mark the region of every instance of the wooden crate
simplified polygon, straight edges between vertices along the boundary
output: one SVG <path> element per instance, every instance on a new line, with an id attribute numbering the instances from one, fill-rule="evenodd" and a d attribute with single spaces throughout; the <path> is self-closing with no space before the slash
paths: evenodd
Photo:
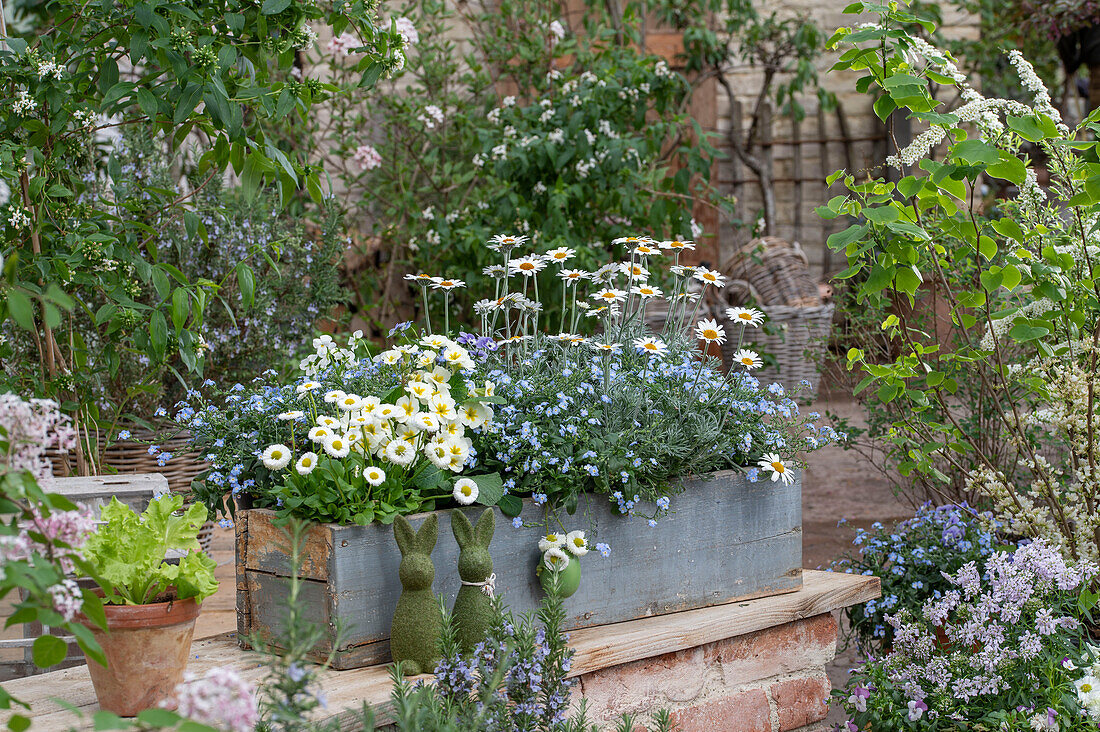
<path id="1" fill-rule="evenodd" d="M 592 542 L 607 542 L 612 548 L 610 558 L 591 551 L 582 561 L 583 576 L 579 591 L 565 602 L 567 630 L 600 625 L 798 590 L 802 585 L 801 476 L 790 486 L 769 482 L 748 483 L 738 472 L 729 471 L 690 481 L 685 492 L 673 498 L 672 512 L 651 529 L 643 519 L 616 516 L 605 496 L 594 496 L 567 520 L 567 528 L 585 529 Z M 301 599 L 315 620 L 330 629 L 327 639 L 314 650 L 317 660 L 325 658 L 332 649 L 338 624 L 345 630 L 333 661 L 336 669 L 355 668 L 389 661 L 388 638 L 392 616 L 401 588 L 398 573 L 400 554 L 388 525 L 344 526 L 325 524 L 310 527 L 303 552 Z M 254 632 L 277 647 L 285 614 L 288 566 L 285 534 L 273 523 L 274 513 L 263 508 L 238 512 L 236 542 L 238 639 L 246 649 Z M 544 596 L 533 571 L 540 557 L 537 544 L 542 532 L 538 527 L 515 528 L 500 514 L 492 546 L 497 591 L 515 614 L 536 609 Z M 457 568 L 458 548 L 450 527 L 449 512 L 440 512 L 439 539 L 433 554 L 436 567 L 435 591 L 453 601 L 459 587 Z M 526 500 L 522 516 L 528 523 L 541 521 L 542 509 Z M 427 514 L 409 517 L 416 528 Z M 467 509 L 471 520 L 483 509 Z"/>

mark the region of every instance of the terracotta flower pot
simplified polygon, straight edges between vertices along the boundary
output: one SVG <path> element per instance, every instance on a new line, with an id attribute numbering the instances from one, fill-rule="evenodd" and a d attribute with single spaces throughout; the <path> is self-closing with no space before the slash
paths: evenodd
<path id="1" fill-rule="evenodd" d="M 88 667 L 101 709 L 126 717 L 136 716 L 141 710 L 156 707 L 173 695 L 176 686 L 182 682 L 190 652 L 195 623 L 202 607 L 193 599 L 134 606 L 104 606 L 109 631 L 105 634 L 85 619 L 84 623 L 92 630 L 108 661 L 107 668 L 89 658 Z"/>

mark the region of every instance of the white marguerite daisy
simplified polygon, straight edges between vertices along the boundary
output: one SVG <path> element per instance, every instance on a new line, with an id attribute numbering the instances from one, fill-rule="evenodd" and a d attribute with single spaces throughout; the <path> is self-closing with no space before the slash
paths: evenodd
<path id="1" fill-rule="evenodd" d="M 588 544 L 585 536 L 585 532 L 577 530 L 568 533 L 566 536 L 565 546 L 574 556 L 581 557 L 588 553 Z"/>
<path id="2" fill-rule="evenodd" d="M 698 338 L 707 342 L 721 344 L 725 342 L 725 334 L 724 327 L 720 325 L 713 319 L 704 319 L 698 322 L 695 333 Z"/>
<path id="3" fill-rule="evenodd" d="M 494 279 L 502 279 L 507 276 L 508 272 L 507 267 L 501 264 L 492 264 L 483 268 L 483 274 Z"/>
<path id="4" fill-rule="evenodd" d="M 674 239 L 661 242 L 659 246 L 663 249 L 667 249 L 675 251 L 691 251 L 695 249 L 695 245 L 693 241 L 689 240 L 684 240 Z"/>
<path id="5" fill-rule="evenodd" d="M 547 252 L 546 259 L 560 264 L 565 262 L 572 258 L 577 253 L 574 249 L 566 247 L 560 247 Z"/>
<path id="6" fill-rule="evenodd" d="M 762 367 L 763 363 L 758 353 L 747 349 L 742 349 L 733 355 L 733 362 L 749 370 Z"/>
<path id="7" fill-rule="evenodd" d="M 545 551 L 543 559 L 545 567 L 551 571 L 555 572 L 559 572 L 565 569 L 570 562 L 570 557 L 560 548 L 555 547 Z"/>
<path id="8" fill-rule="evenodd" d="M 346 457 L 350 451 L 351 442 L 345 436 L 333 435 L 325 440 L 324 445 L 324 449 L 327 454 L 333 457 L 340 458 Z"/>
<path id="9" fill-rule="evenodd" d="M 563 280 L 566 285 L 576 285 L 581 281 L 588 278 L 589 274 L 583 270 L 571 269 L 563 269 L 557 274 Z"/>
<path id="10" fill-rule="evenodd" d="M 635 347 L 648 355 L 657 356 L 662 356 L 666 354 L 668 350 L 667 345 L 662 340 L 655 338 L 636 338 L 634 342 Z"/>
<path id="11" fill-rule="evenodd" d="M 651 274 L 648 269 L 640 265 L 632 265 L 629 263 L 623 263 L 621 266 L 622 272 L 635 280 L 647 280 Z"/>
<path id="12" fill-rule="evenodd" d="M 744 326 L 758 327 L 764 322 L 764 314 L 760 310 L 753 308 L 734 307 L 726 310 L 726 315 L 729 320 Z"/>
<path id="13" fill-rule="evenodd" d="M 323 415 L 318 417 L 316 421 L 318 425 L 331 429 L 339 425 L 339 421 L 327 415 Z"/>
<path id="14" fill-rule="evenodd" d="M 613 239 L 612 244 L 619 245 L 628 245 L 632 247 L 642 244 L 653 244 L 653 240 L 651 238 L 643 236 L 626 236 Z"/>
<path id="15" fill-rule="evenodd" d="M 292 421 L 300 419 L 304 416 L 304 412 L 297 410 L 293 410 L 284 412 L 277 415 L 277 419 L 284 421 Z"/>
<path id="16" fill-rule="evenodd" d="M 720 288 L 725 286 L 725 276 L 719 272 L 714 270 L 710 270 L 704 267 L 697 267 L 693 275 L 695 279 L 705 283 Z"/>
<path id="17" fill-rule="evenodd" d="M 592 295 L 591 298 L 599 302 L 610 303 L 624 302 L 627 292 L 614 288 L 606 288 Z"/>
<path id="18" fill-rule="evenodd" d="M 529 237 L 525 236 L 515 236 L 498 234 L 494 236 L 487 242 L 487 246 L 490 250 L 498 252 L 506 252 L 525 243 Z"/>
<path id="19" fill-rule="evenodd" d="M 338 390 L 332 390 L 324 393 L 324 400 L 325 402 L 334 404 L 338 402 L 346 396 L 345 392 Z"/>
<path id="20" fill-rule="evenodd" d="M 759 468 L 763 470 L 772 471 L 771 482 L 781 481 L 785 485 L 793 484 L 794 478 L 793 473 L 788 469 L 778 454 L 773 453 L 769 453 L 764 455 L 758 464 Z"/>
<path id="21" fill-rule="evenodd" d="M 285 468 L 291 461 L 291 452 L 288 447 L 280 443 L 276 443 L 268 447 L 262 454 L 262 462 L 266 468 L 273 471 Z"/>
<path id="22" fill-rule="evenodd" d="M 308 381 L 299 385 L 296 390 L 298 394 L 304 394 L 307 392 L 320 388 L 321 384 L 317 382 L 313 381 Z"/>
<path id="23" fill-rule="evenodd" d="M 383 403 L 378 405 L 372 410 L 372 414 L 377 418 L 383 420 L 397 417 L 402 413 L 395 405 Z"/>
<path id="24" fill-rule="evenodd" d="M 617 263 L 612 262 L 602 266 L 589 276 L 594 281 L 604 283 L 609 283 L 614 282 L 617 277 L 622 273 L 621 266 Z"/>
<path id="25" fill-rule="evenodd" d="M 439 279 L 432 284 L 433 289 L 441 289 L 447 291 L 458 288 L 465 287 L 465 282 L 461 280 L 443 279 Z"/>
<path id="26" fill-rule="evenodd" d="M 534 276 L 544 268 L 546 263 L 544 260 L 536 256 L 528 256 L 511 260 L 510 259 L 509 264 L 510 273 L 515 274 L 520 274 L 529 277 Z"/>
<path id="27" fill-rule="evenodd" d="M 649 299 L 657 297 L 661 297 L 663 293 L 661 289 L 647 284 L 642 284 L 632 288 L 631 292 L 637 295 L 643 299 Z"/>
<path id="28" fill-rule="evenodd" d="M 408 274 L 404 275 L 404 280 L 416 282 L 424 286 L 431 284 L 432 280 L 435 279 L 432 275 L 425 273 L 418 273 L 416 274 Z"/>
<path id="29" fill-rule="evenodd" d="M 549 533 L 540 539 L 538 544 L 540 552 L 545 552 L 552 548 L 559 548 L 565 545 L 566 541 L 566 536 L 561 534 L 553 533 Z"/>
<path id="30" fill-rule="evenodd" d="M 651 240 L 647 242 L 643 242 L 634 247 L 633 252 L 642 257 L 661 254 L 657 244 Z"/>
<path id="31" fill-rule="evenodd" d="M 453 491 L 453 496 L 456 502 L 462 505 L 470 505 L 478 498 L 479 492 L 478 486 L 472 479 L 466 478 L 461 478 L 456 481 Z"/>
<path id="32" fill-rule="evenodd" d="M 299 474 L 304 476 L 310 474 L 315 468 L 318 458 L 317 454 L 313 452 L 307 452 L 300 456 L 294 467 Z"/>
<path id="33" fill-rule="evenodd" d="M 377 486 L 383 483 L 386 479 L 386 474 L 384 470 L 375 466 L 368 466 L 363 470 L 363 475 L 366 482 L 372 486 Z"/>

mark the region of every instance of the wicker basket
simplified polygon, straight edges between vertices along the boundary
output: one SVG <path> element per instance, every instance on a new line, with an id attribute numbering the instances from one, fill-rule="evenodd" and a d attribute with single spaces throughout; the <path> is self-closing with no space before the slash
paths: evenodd
<path id="1" fill-rule="evenodd" d="M 155 433 L 147 430 L 133 430 L 134 439 L 117 441 L 102 449 L 100 457 L 100 473 L 158 473 L 166 478 L 171 491 L 175 493 L 186 493 L 190 491 L 191 482 L 209 467 L 199 452 L 190 447 L 188 434 L 184 432 L 167 439 L 160 440 Z M 70 454 L 50 450 L 49 455 L 55 476 L 66 476 L 76 473 Z M 208 521 L 199 531 L 199 541 L 205 551 L 209 550 L 213 535 L 214 525 Z M 157 457 L 149 454 L 148 445 L 152 443 L 158 444 L 161 453 L 172 453 L 172 459 L 162 466 L 158 464 Z M 95 435 L 99 445 L 108 443 L 108 435 L 99 430 Z"/>
<path id="2" fill-rule="evenodd" d="M 764 383 L 778 382 L 790 391 L 805 380 L 811 386 L 803 388 L 799 396 L 808 400 L 815 396 L 819 385 L 821 355 L 826 347 L 831 327 L 834 304 L 810 307 L 788 306 L 767 306 L 759 308 L 765 313 L 767 329 L 746 329 L 744 347 L 774 356 L 778 367 L 767 367 L 752 374 Z M 723 345 L 723 361 L 728 369 L 732 366 L 737 344 L 735 334 L 739 333 L 741 326 L 727 320 L 727 334 L 731 336 Z"/>
<path id="3" fill-rule="evenodd" d="M 757 305 L 762 306 L 820 306 L 822 302 L 818 284 L 809 271 L 807 256 L 797 242 L 791 243 L 777 237 L 762 237 L 751 241 L 746 248 L 740 251 L 723 269 L 733 280 L 740 280 L 750 283 L 755 291 Z"/>

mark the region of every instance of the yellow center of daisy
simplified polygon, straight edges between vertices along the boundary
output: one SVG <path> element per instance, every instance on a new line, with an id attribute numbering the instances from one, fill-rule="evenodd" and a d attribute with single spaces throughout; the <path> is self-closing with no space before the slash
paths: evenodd
<path id="1" fill-rule="evenodd" d="M 553 258 L 558 260 L 563 259 L 567 256 L 565 252 L 558 252 L 553 254 Z"/>
<path id="2" fill-rule="evenodd" d="M 713 329 L 707 329 L 703 330 L 703 335 L 704 339 L 711 340 L 717 339 L 718 335 L 717 331 Z"/>
<path id="3" fill-rule="evenodd" d="M 606 299 L 610 300 L 615 298 L 615 294 L 607 292 L 609 293 L 604 293 L 600 296 Z"/>
<path id="4" fill-rule="evenodd" d="M 308 466 L 312 464 L 312 459 L 308 457 L 306 457 L 302 459 L 302 463 L 304 466 Z"/>
<path id="5" fill-rule="evenodd" d="M 749 357 L 742 357 L 741 362 L 745 365 L 752 365 L 755 363 L 753 358 Z"/>
<path id="6" fill-rule="evenodd" d="M 703 278 L 707 280 L 712 282 L 716 280 L 715 276 L 709 273 L 703 274 Z"/>
<path id="7" fill-rule="evenodd" d="M 751 321 L 753 319 L 751 314 L 747 313 L 741 313 L 737 316 L 741 319 L 745 320 L 749 320 Z"/>
<path id="8" fill-rule="evenodd" d="M 643 345 L 643 348 L 649 350 L 657 350 L 657 345 L 654 343 L 647 343 Z"/>
<path id="9" fill-rule="evenodd" d="M 574 545 L 578 547 L 583 547 L 585 544 L 585 540 L 581 538 L 575 538 L 573 541 Z"/>
<path id="10" fill-rule="evenodd" d="M 1087 693 L 1091 691 L 1092 689 L 1092 685 L 1086 682 L 1082 684 L 1081 689 L 1083 692 Z"/>
<path id="11" fill-rule="evenodd" d="M 276 450 L 272 452 L 272 458 L 277 460 L 282 458 L 282 452 L 278 450 Z"/>
<path id="12" fill-rule="evenodd" d="M 781 474 L 785 472 L 785 466 L 781 462 L 777 461 L 773 461 L 771 464 L 772 469 L 777 473 Z"/>
<path id="13" fill-rule="evenodd" d="M 469 486 L 463 485 L 465 486 L 460 487 L 460 492 L 465 496 L 469 497 L 472 493 L 472 492 Z"/>
<path id="14" fill-rule="evenodd" d="M 520 270 L 530 270 L 534 268 L 533 264 L 529 262 L 524 262 L 519 265 Z"/>

